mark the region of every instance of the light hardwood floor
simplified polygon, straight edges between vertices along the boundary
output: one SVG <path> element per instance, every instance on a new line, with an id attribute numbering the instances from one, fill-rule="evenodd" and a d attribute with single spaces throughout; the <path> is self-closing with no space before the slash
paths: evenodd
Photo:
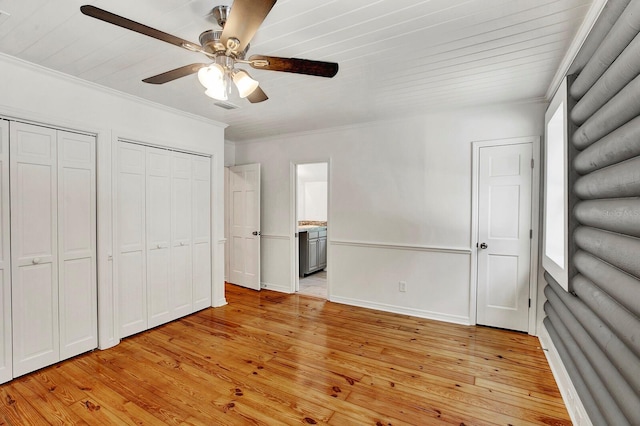
<path id="1" fill-rule="evenodd" d="M 489 424 L 514 425 L 540 424 L 569 426 L 570 420 L 537 339 L 527 335 L 481 327 L 467 327 L 336 304 L 316 298 L 263 291 L 258 292 L 227 285 L 228 306 L 204 311 L 126 339 L 114 348 L 82 355 L 0 386 L 0 425 L 46 425 L 53 424 L 128 425 L 269 425 L 292 424 L 373 425 Z"/>

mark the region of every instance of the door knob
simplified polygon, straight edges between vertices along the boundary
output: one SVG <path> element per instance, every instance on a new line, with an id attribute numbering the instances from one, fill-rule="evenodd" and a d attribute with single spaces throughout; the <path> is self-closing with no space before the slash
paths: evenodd
<path id="1" fill-rule="evenodd" d="M 39 257 L 37 257 L 33 259 L 32 262 L 34 264 L 39 264 L 41 260 Z"/>
<path id="2" fill-rule="evenodd" d="M 488 245 L 487 244 L 483 242 L 484 243 L 481 243 L 479 247 L 482 249 L 487 249 L 488 247 Z"/>
<path id="3" fill-rule="evenodd" d="M 252 235 L 257 236 L 262 234 L 258 231 L 254 231 L 253 230 Z"/>

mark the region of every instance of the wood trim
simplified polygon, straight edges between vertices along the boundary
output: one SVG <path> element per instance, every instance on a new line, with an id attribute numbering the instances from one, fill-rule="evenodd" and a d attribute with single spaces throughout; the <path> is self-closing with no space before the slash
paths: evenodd
<path id="1" fill-rule="evenodd" d="M 607 0 L 595 0 L 592 4 L 569 47 L 566 52 L 559 66 L 545 95 L 546 102 L 550 101 L 564 79 L 577 55 L 607 2 Z"/>
<path id="2" fill-rule="evenodd" d="M 417 245 L 394 243 L 371 242 L 342 240 L 337 240 L 333 239 L 328 241 L 328 245 L 344 246 L 359 247 L 383 249 L 402 250 L 445 253 L 456 254 L 471 254 L 472 250 L 469 248 L 443 247 L 439 246 Z"/>
<path id="3" fill-rule="evenodd" d="M 585 426 L 591 426 L 592 424 L 566 369 L 544 324 L 541 324 L 538 328 L 538 337 L 542 348 L 544 352 L 555 380 L 572 421 L 574 425 Z"/>
<path id="4" fill-rule="evenodd" d="M 387 312 L 397 314 L 406 315 L 438 321 L 462 325 L 472 325 L 467 317 L 445 314 L 437 312 L 404 307 L 405 306 L 399 306 L 350 298 L 332 296 L 330 299 L 331 302 L 342 303 L 347 305 Z"/>
<path id="5" fill-rule="evenodd" d="M 287 240 L 287 241 L 291 239 L 291 237 L 287 235 L 283 235 L 265 234 L 261 234 L 261 238 L 263 239 L 280 240 Z"/>

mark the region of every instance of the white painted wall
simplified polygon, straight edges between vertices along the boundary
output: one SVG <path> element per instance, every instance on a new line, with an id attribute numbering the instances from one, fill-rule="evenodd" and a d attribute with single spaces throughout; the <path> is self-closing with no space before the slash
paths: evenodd
<path id="1" fill-rule="evenodd" d="M 224 146 L 224 164 L 225 168 L 224 173 L 224 200 L 225 206 L 228 206 L 229 196 L 228 192 L 229 176 L 229 167 L 234 166 L 235 164 L 235 143 L 225 139 Z M 225 208 L 224 215 L 224 271 L 224 280 L 228 282 L 228 277 L 230 265 L 229 244 L 229 213 L 228 208 Z"/>
<path id="2" fill-rule="evenodd" d="M 299 221 L 327 221 L 328 202 L 328 179 L 327 175 L 328 171 L 328 163 L 313 163 L 311 164 L 297 164 L 297 215 Z"/>
<path id="3" fill-rule="evenodd" d="M 235 143 L 231 141 L 225 140 L 224 145 L 224 166 L 227 167 L 235 165 Z"/>
<path id="4" fill-rule="evenodd" d="M 293 291 L 293 231 L 290 205 L 292 201 L 290 179 L 291 163 L 330 161 L 329 238 L 329 272 L 330 300 L 461 323 L 469 323 L 470 283 L 471 245 L 471 141 L 538 135 L 542 135 L 544 103 L 499 105 L 434 113 L 402 119 L 279 137 L 236 144 L 236 163 L 262 163 L 262 279 L 267 288 L 288 292 Z M 397 291 L 400 280 L 407 282 L 408 292 Z"/>
<path id="5" fill-rule="evenodd" d="M 224 124 L 180 112 L 24 62 L 5 55 L 0 55 L 0 116 L 73 129 L 97 134 L 98 236 L 98 259 L 99 323 L 100 347 L 105 348 L 118 343 L 116 311 L 113 304 L 116 288 L 112 280 L 112 262 L 108 257 L 113 253 L 112 240 L 112 200 L 116 198 L 112 191 L 112 154 L 115 143 L 120 138 L 212 155 L 212 258 L 213 266 L 212 299 L 215 306 L 225 304 L 224 289 L 224 204 L 223 200 L 224 152 Z"/>
<path id="6" fill-rule="evenodd" d="M 328 192 L 327 181 L 323 182 L 305 182 L 298 188 L 301 192 L 300 197 L 302 201 L 302 207 L 301 214 L 299 214 L 299 220 L 316 221 L 327 221 L 327 200 Z"/>

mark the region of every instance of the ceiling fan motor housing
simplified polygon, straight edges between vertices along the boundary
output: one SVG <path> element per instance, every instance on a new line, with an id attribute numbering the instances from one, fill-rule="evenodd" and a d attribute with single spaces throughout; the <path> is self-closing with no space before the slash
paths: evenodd
<path id="1" fill-rule="evenodd" d="M 222 34 L 222 30 L 207 30 L 200 34 L 199 39 L 201 45 L 206 52 L 214 54 L 220 54 L 224 55 L 227 49 L 220 41 Z M 250 47 L 249 43 L 243 51 L 233 56 L 237 59 L 244 59 Z"/>
<path id="2" fill-rule="evenodd" d="M 222 30 L 207 30 L 200 34 L 199 39 L 200 43 L 205 51 L 212 53 L 220 52 L 225 50 L 225 46 L 220 42 L 220 39 L 222 34 Z"/>

